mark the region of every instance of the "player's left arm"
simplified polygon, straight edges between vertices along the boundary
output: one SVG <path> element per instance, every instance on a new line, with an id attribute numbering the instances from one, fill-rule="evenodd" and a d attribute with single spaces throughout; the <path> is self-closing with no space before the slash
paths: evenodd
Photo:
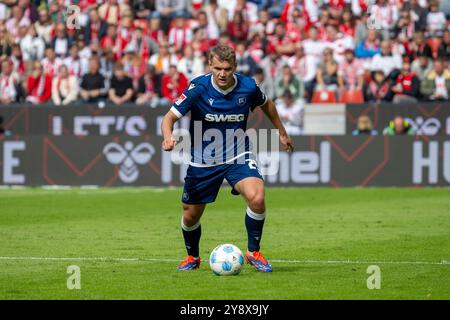
<path id="1" fill-rule="evenodd" d="M 267 100 L 265 104 L 261 106 L 261 108 L 265 114 L 270 120 L 276 129 L 278 129 L 280 138 L 280 142 L 286 151 L 291 152 L 294 150 L 294 143 L 290 137 L 287 133 L 285 128 L 280 118 L 275 105 L 273 101 L 267 98 Z"/>

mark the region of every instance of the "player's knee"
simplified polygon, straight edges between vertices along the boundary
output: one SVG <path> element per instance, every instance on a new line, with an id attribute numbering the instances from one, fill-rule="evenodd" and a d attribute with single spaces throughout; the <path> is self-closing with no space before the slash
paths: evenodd
<path id="1" fill-rule="evenodd" d="M 248 203 L 251 210 L 256 213 L 263 213 L 265 212 L 265 208 L 264 193 L 262 192 L 257 192 L 249 199 Z"/>
<path id="2" fill-rule="evenodd" d="M 186 205 L 183 205 L 183 220 L 185 225 L 189 227 L 195 225 L 200 219 L 200 217 L 201 215 L 197 213 L 190 207 Z"/>

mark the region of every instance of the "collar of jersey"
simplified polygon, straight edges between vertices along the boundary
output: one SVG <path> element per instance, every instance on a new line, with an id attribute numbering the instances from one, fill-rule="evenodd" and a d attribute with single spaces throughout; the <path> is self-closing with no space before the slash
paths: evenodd
<path id="1" fill-rule="evenodd" d="M 233 74 L 233 79 L 234 77 L 235 82 L 233 86 L 226 90 L 223 90 L 218 87 L 215 83 L 213 79 L 213 75 L 211 73 L 211 82 L 214 89 L 219 92 L 223 94 L 224 95 L 226 95 L 232 91 L 233 91 L 236 86 L 237 86 L 238 80 L 235 74 Z"/>

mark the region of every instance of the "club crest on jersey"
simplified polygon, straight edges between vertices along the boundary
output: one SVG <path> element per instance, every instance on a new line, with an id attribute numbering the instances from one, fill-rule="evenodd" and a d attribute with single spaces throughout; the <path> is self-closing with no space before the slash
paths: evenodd
<path id="1" fill-rule="evenodd" d="M 179 106 L 183 101 L 187 98 L 186 95 L 182 94 L 175 103 L 175 104 Z"/>
<path id="2" fill-rule="evenodd" d="M 237 104 L 240 106 L 244 105 L 246 102 L 246 97 L 244 96 L 241 96 L 237 97 Z"/>

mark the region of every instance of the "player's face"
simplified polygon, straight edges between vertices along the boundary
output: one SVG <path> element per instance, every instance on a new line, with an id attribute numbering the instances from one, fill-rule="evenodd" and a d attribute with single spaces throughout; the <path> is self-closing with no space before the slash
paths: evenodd
<path id="1" fill-rule="evenodd" d="M 229 62 L 220 60 L 215 56 L 210 63 L 210 69 L 213 75 L 213 79 L 216 84 L 220 89 L 225 90 L 233 86 L 234 82 L 234 78 L 233 76 L 236 68 L 237 67 Z"/>

